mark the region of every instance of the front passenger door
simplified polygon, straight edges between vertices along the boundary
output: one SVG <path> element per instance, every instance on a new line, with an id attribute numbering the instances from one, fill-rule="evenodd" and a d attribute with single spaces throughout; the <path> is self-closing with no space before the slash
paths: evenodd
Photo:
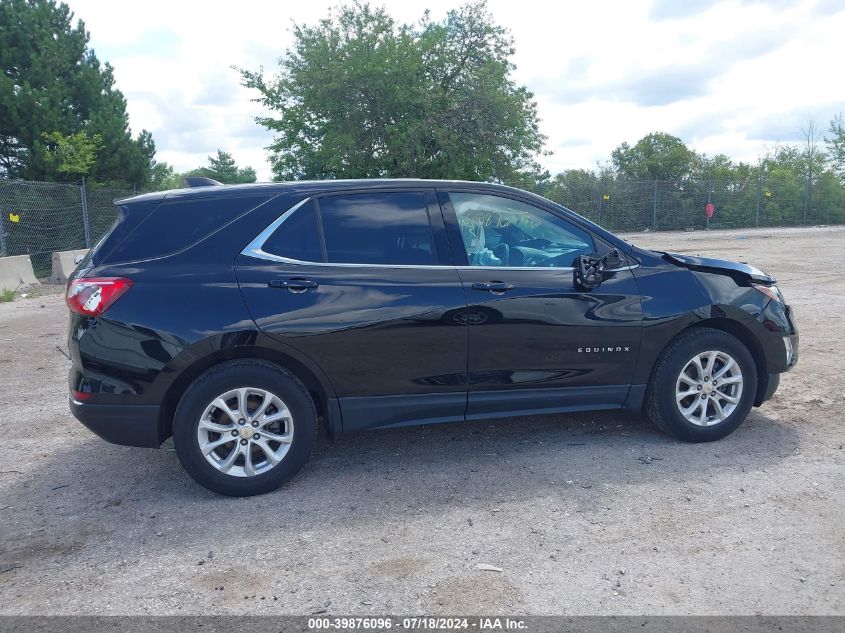
<path id="1" fill-rule="evenodd" d="M 640 297 L 635 280 L 625 260 L 612 262 L 617 271 L 606 274 L 604 284 L 588 292 L 574 287 L 574 259 L 579 255 L 595 254 L 599 249 L 611 250 L 586 230 L 557 213 L 515 198 L 472 191 L 441 192 L 441 204 L 451 235 L 452 247 L 463 261 L 459 269 L 467 297 L 469 333 L 468 396 L 467 419 L 542 411 L 558 411 L 620 407 L 627 397 L 639 348 L 641 328 Z"/>

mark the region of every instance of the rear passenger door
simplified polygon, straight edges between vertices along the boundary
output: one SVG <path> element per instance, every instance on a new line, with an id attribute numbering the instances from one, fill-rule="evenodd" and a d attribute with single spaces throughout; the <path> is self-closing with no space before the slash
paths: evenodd
<path id="1" fill-rule="evenodd" d="M 460 277 L 452 264 L 445 229 L 433 189 L 395 189 L 333 193 L 310 197 L 283 214 L 236 258 L 236 273 L 247 304 L 259 328 L 314 360 L 330 379 L 338 396 L 345 431 L 414 422 L 463 420 L 466 404 L 467 340 L 466 301 Z"/>

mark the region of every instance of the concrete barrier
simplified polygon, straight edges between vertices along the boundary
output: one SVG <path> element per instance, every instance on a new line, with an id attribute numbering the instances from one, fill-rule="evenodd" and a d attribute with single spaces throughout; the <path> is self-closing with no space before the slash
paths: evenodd
<path id="1" fill-rule="evenodd" d="M 0 257 L 0 290 L 5 289 L 14 290 L 22 286 L 40 283 L 35 276 L 29 254 L 19 256 L 12 256 Z"/>
<path id="2" fill-rule="evenodd" d="M 50 280 L 54 282 L 66 282 L 69 276 L 76 267 L 78 262 L 88 253 L 88 249 L 57 252 L 52 253 L 52 271 Z"/>

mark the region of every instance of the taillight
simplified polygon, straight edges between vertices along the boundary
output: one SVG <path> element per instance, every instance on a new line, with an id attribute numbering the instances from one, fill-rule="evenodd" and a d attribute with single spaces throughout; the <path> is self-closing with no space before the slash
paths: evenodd
<path id="1" fill-rule="evenodd" d="M 784 303 L 783 296 L 780 291 L 776 286 L 770 286 L 756 285 L 752 285 L 756 290 L 770 299 L 777 302 Z"/>
<path id="2" fill-rule="evenodd" d="M 127 278 L 105 277 L 76 278 L 67 285 L 66 302 L 71 311 L 84 315 L 94 317 L 99 317 L 121 296 L 131 287 L 133 282 Z"/>

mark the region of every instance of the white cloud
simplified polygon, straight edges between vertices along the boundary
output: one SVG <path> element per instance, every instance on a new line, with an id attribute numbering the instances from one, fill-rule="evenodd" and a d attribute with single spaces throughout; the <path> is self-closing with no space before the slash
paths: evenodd
<path id="1" fill-rule="evenodd" d="M 494 19 L 511 30 L 516 42 L 516 79 L 535 92 L 551 156 L 542 160 L 550 170 L 594 166 L 623 141 L 634 142 L 646 133 L 658 130 L 678 134 L 696 150 L 753 160 L 775 141 L 793 141 L 807 117 L 814 114 L 823 130 L 831 114 L 845 109 L 845 99 L 837 69 L 845 54 L 845 4 L 827 1 L 715 1 L 562 2 L 489 0 Z M 200 165 L 219 148 L 232 152 L 239 164 L 254 166 L 263 180 L 271 176 L 265 149 L 272 136 L 252 121 L 263 109 L 249 100 L 256 95 L 240 86 L 232 65 L 271 72 L 291 41 L 290 22 L 311 23 L 323 17 L 335 1 L 315 0 L 309 3 L 245 1 L 237 3 L 150 0 L 132 5 L 105 0 L 70 0 L 70 5 L 91 32 L 91 43 L 101 60 L 113 63 L 118 87 L 126 94 L 132 128 L 152 130 L 160 158 L 183 170 Z M 384 3 L 399 20 L 414 21 L 421 17 L 422 5 L 395 0 Z M 426 3 L 437 20 L 460 1 L 433 0 Z"/>

